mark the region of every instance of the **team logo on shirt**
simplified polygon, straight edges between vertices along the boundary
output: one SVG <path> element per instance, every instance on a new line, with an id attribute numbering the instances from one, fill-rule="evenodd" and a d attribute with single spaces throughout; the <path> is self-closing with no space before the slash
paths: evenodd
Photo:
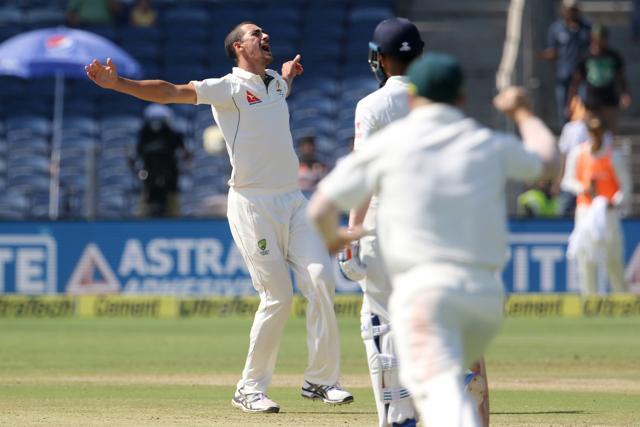
<path id="1" fill-rule="evenodd" d="M 281 93 L 282 93 L 282 90 L 281 85 L 279 81 L 276 81 L 276 92 Z"/>
<path id="2" fill-rule="evenodd" d="M 250 106 L 262 102 L 260 98 L 259 98 L 250 91 L 248 89 L 246 92 L 246 99 Z"/>
<path id="3" fill-rule="evenodd" d="M 260 250 L 260 254 L 264 256 L 269 254 L 269 250 L 267 250 L 267 240 L 265 239 L 260 239 L 257 243 Z"/>

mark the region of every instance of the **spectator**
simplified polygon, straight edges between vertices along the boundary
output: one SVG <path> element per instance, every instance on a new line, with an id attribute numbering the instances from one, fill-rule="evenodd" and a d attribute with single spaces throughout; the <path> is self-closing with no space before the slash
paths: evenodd
<path id="1" fill-rule="evenodd" d="M 572 84 L 570 90 L 570 96 L 577 94 L 581 83 L 585 82 L 586 90 L 586 104 L 592 109 L 599 112 L 606 128 L 615 133 L 617 126 L 618 107 L 627 108 L 631 105 L 631 98 L 628 92 L 623 60 L 618 52 L 608 47 L 608 31 L 604 26 L 596 25 L 591 32 L 591 42 L 588 51 L 578 64 L 577 68 L 574 73 Z"/>
<path id="2" fill-rule="evenodd" d="M 175 153 L 181 151 L 183 159 L 187 159 L 191 155 L 185 148 L 182 135 L 171 128 L 172 111 L 168 107 L 158 104 L 151 104 L 145 111 L 145 123 L 140 132 L 136 151 L 138 159 L 142 159 L 143 167 L 138 176 L 143 180 L 142 208 L 141 212 L 142 216 L 179 216 L 178 189 L 178 160 Z"/>
<path id="3" fill-rule="evenodd" d="M 588 113 L 582 99 L 577 95 L 572 97 L 569 103 L 569 115 L 570 121 L 563 126 L 558 142 L 558 146 L 561 156 L 562 172 L 556 180 L 555 184 L 560 187 L 559 198 L 563 216 L 573 216 L 575 211 L 575 196 L 569 191 L 564 190 L 561 185 L 562 176 L 563 176 L 566 158 L 571 149 L 588 140 L 588 134 L 585 120 Z"/>
<path id="4" fill-rule="evenodd" d="M 568 121 L 566 107 L 572 76 L 578 62 L 589 46 L 589 40 L 590 24 L 582 18 L 577 0 L 562 0 L 562 17 L 550 26 L 548 34 L 548 46 L 542 53 L 542 58 L 548 60 L 555 60 L 555 92 L 558 118 L 561 125 Z"/>
<path id="5" fill-rule="evenodd" d="M 67 7 L 66 16 L 66 21 L 69 26 L 80 26 L 103 25 L 108 25 L 113 23 L 116 16 L 122 11 L 122 6 L 119 0 L 70 0 Z"/>
<path id="6" fill-rule="evenodd" d="M 131 10 L 130 15 L 130 21 L 131 25 L 138 27 L 150 27 L 155 25 L 157 18 L 157 12 L 153 7 L 150 0 L 137 0 Z"/>
<path id="7" fill-rule="evenodd" d="M 518 216 L 529 217 L 559 217 L 562 213 L 561 199 L 558 196 L 558 187 L 556 181 L 540 181 L 530 189 L 519 196 L 517 202 Z"/>
<path id="8" fill-rule="evenodd" d="M 569 258 L 577 258 L 581 291 L 585 294 L 595 294 L 597 290 L 597 267 L 600 260 L 604 261 L 612 291 L 624 292 L 623 238 L 619 218 L 630 196 L 631 180 L 628 170 L 619 152 L 610 144 L 605 143 L 605 130 L 602 119 L 596 117 L 592 117 L 587 120 L 589 139 L 571 150 L 567 159 L 563 183 L 563 187 L 571 190 L 577 199 L 574 231 L 571 236 L 567 253 Z"/>
<path id="9" fill-rule="evenodd" d="M 318 160 L 315 149 L 315 138 L 312 136 L 307 136 L 300 139 L 298 146 L 299 158 L 300 162 L 298 174 L 298 181 L 300 189 L 306 197 L 310 197 L 315 190 L 318 183 L 328 172 L 328 167 L 322 162 Z"/>

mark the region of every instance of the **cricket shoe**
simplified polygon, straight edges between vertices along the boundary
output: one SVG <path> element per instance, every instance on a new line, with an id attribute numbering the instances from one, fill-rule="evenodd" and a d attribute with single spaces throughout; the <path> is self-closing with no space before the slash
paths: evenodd
<path id="1" fill-rule="evenodd" d="M 278 413 L 280 409 L 279 405 L 269 398 L 263 393 L 250 393 L 246 394 L 237 389 L 231 403 L 233 406 L 245 412 L 252 413 Z"/>
<path id="2" fill-rule="evenodd" d="M 483 377 L 469 370 L 464 378 L 464 385 L 465 390 L 471 398 L 475 401 L 476 405 L 480 405 L 484 399 L 485 387 L 485 381 Z"/>
<path id="3" fill-rule="evenodd" d="M 314 400 L 321 400 L 325 403 L 331 405 L 339 405 L 352 403 L 354 399 L 352 394 L 341 388 L 341 386 L 337 383 L 333 385 L 324 385 L 309 383 L 311 382 L 305 380 L 301 393 L 302 397 Z"/>
<path id="4" fill-rule="evenodd" d="M 414 418 L 410 418 L 412 419 L 407 419 L 402 422 L 398 423 L 394 422 L 392 425 L 392 427 L 416 427 L 417 425 L 417 420 Z"/>

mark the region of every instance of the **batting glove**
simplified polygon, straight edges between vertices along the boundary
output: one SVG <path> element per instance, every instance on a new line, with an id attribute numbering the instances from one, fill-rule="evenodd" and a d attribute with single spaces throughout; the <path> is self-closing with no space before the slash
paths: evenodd
<path id="1" fill-rule="evenodd" d="M 338 253 L 338 259 L 340 270 L 343 276 L 348 279 L 356 282 L 362 280 L 366 277 L 366 267 L 362 262 L 360 258 L 360 246 L 359 241 L 353 241 Z"/>

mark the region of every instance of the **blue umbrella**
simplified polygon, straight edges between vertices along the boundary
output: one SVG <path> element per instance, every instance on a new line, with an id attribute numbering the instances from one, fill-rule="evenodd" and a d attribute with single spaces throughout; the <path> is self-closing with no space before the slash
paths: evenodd
<path id="1" fill-rule="evenodd" d="M 140 77 L 141 67 L 129 54 L 107 39 L 91 32 L 63 27 L 35 30 L 17 35 L 0 44 L 0 75 L 10 75 L 25 78 L 55 76 L 55 95 L 52 155 L 52 173 L 50 195 L 50 217 L 55 220 L 58 215 L 59 171 L 60 151 L 65 78 L 86 78 L 84 66 L 96 58 L 103 59 L 109 57 L 118 65 L 119 74 L 128 77 Z"/>

